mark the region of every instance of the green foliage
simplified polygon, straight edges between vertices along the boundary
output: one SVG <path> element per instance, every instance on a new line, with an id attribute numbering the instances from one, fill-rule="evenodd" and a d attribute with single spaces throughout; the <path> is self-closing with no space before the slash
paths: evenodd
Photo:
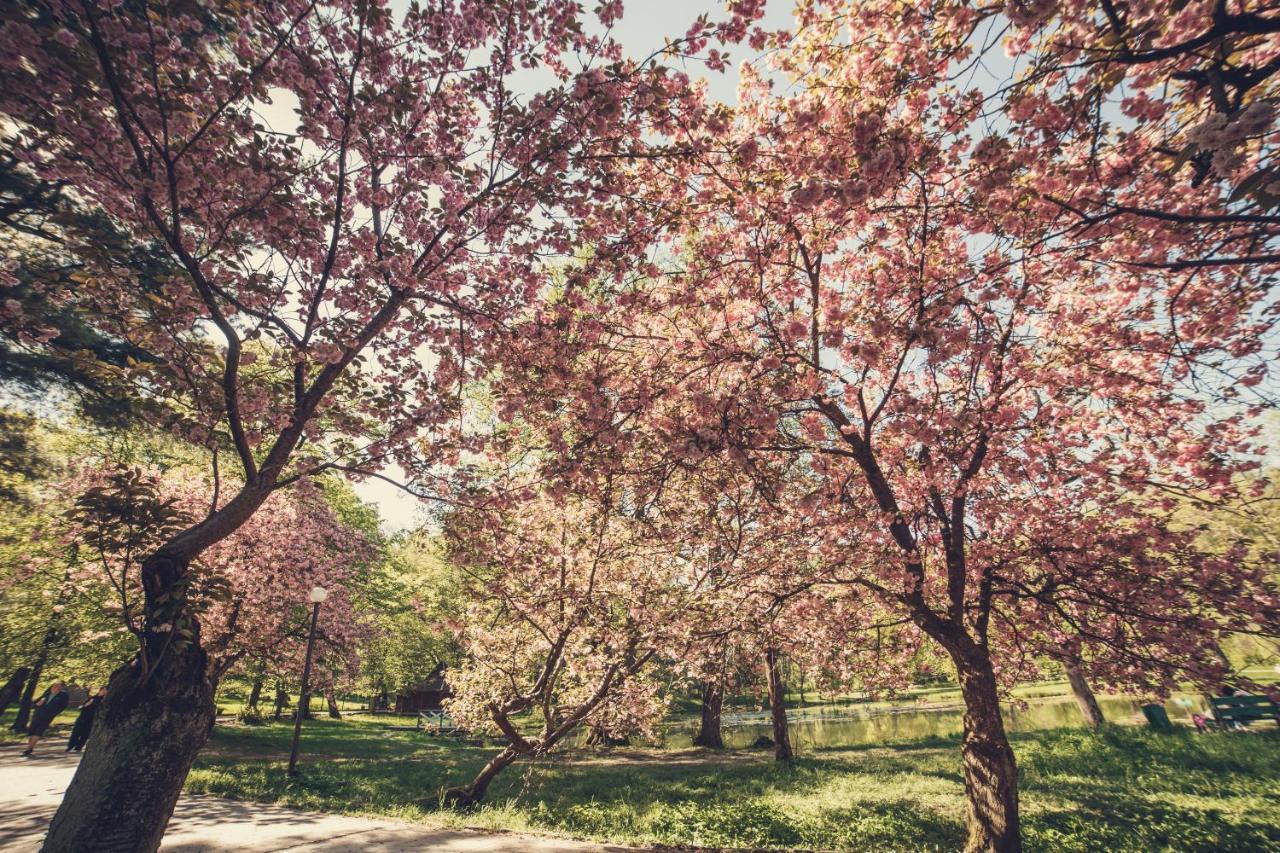
<path id="1" fill-rule="evenodd" d="M 357 610 L 371 621 L 376 630 L 361 655 L 363 677 L 373 690 L 393 692 L 423 681 L 440 663 L 451 665 L 458 661 L 459 649 L 450 623 L 458 618 L 464 606 L 462 587 L 456 570 L 445 561 L 436 542 L 422 535 L 413 535 L 390 545 L 382 562 L 373 568 L 366 584 L 356 599 Z"/>
<path id="2" fill-rule="evenodd" d="M 122 632 L 119 618 L 107 612 L 102 605 L 109 597 L 102 584 L 86 582 L 76 576 L 82 554 L 76 549 L 69 549 L 61 536 L 70 501 L 50 489 L 51 482 L 65 473 L 67 455 L 61 451 L 68 440 L 64 432 L 20 413 L 0 409 L 5 430 L 0 468 L 5 494 L 0 495 L 0 670 L 6 677 L 14 668 L 44 660 L 44 679 L 61 678 L 82 683 L 100 683 L 130 652 L 130 637 Z"/>
<path id="3" fill-rule="evenodd" d="M 92 254 L 120 270 L 128 270 L 147 299 L 162 300 L 173 265 L 164 251 L 120 229 L 106 213 L 80 205 L 61 183 L 36 177 L 7 147 L 0 159 L 0 249 L 17 261 L 12 279 L 0 285 L 0 303 L 11 300 L 20 304 L 24 322 L 0 324 L 0 386 L 8 395 L 44 404 L 51 390 L 64 392 L 65 400 L 89 421 L 102 426 L 121 427 L 136 423 L 145 408 L 159 409 L 164 403 L 146 399 L 145 368 L 158 360 L 146 350 L 147 324 L 144 316 L 137 317 L 137 340 L 124 340 L 84 306 L 58 296 L 66 292 L 74 293 L 85 275 L 86 257 L 70 255 L 66 247 L 72 242 L 93 247 Z M 35 327 L 52 331 L 52 337 L 39 343 L 19 331 Z"/>
<path id="4" fill-rule="evenodd" d="M 267 718 L 261 711 L 250 708 L 243 708 L 236 716 L 237 723 L 248 726 L 261 726 L 269 724 Z"/>
<path id="5" fill-rule="evenodd" d="M 1199 545 L 1214 553 L 1226 553 L 1234 546 L 1242 548 L 1241 558 L 1247 566 L 1260 568 L 1272 590 L 1280 590 L 1280 469 L 1273 468 L 1262 470 L 1255 481 L 1256 494 L 1235 505 L 1205 504 L 1183 499 L 1177 508 L 1176 517 L 1181 525 L 1198 531 Z M 1259 626 L 1256 634 L 1242 634 L 1226 638 L 1221 648 L 1234 667 L 1273 663 L 1280 649 L 1280 618 L 1270 620 L 1271 624 Z"/>

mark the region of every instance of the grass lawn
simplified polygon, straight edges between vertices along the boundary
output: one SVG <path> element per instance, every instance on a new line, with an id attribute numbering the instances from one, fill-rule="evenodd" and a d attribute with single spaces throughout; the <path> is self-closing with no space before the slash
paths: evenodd
<path id="1" fill-rule="evenodd" d="M 462 815 L 437 808 L 442 786 L 468 780 L 494 750 L 387 728 L 385 721 L 317 719 L 305 726 L 302 778 L 293 782 L 285 775 L 290 726 L 219 727 L 188 781 L 187 790 L 284 803 L 322 811 L 388 815 L 440 825 L 525 830 L 639 844 L 809 848 L 853 850 L 953 850 L 962 845 L 964 804 L 957 739 L 941 739 L 810 752 L 787 767 L 778 767 L 766 753 L 644 750 L 578 751 L 512 767 L 492 785 L 487 806 Z M 1019 734 L 1014 739 L 1020 765 L 1025 840 L 1030 851 L 1280 851 L 1280 730 L 1267 726 L 1256 732 L 1200 736 L 1184 731 L 1159 736 L 1143 728 L 1112 726 L 1098 733 L 1066 729 Z"/>

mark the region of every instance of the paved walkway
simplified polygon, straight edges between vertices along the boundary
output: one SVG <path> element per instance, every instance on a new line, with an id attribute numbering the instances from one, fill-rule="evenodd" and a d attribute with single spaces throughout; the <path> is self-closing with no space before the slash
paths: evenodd
<path id="1" fill-rule="evenodd" d="M 274 805 L 243 802 L 202 795 L 182 795 L 171 821 L 161 850 L 173 853 L 196 853 L 200 851 L 240 851 L 258 853 L 273 851 L 323 851 L 327 853 L 413 851 L 452 853 L 617 853 L 632 849 L 523 835 L 435 829 L 387 819 L 369 819 L 311 813 Z M 64 753 L 65 744 L 52 739 L 38 747 L 35 759 L 22 759 L 19 746 L 0 746 L 0 851 L 37 851 L 48 823 L 72 777 L 79 757 Z"/>

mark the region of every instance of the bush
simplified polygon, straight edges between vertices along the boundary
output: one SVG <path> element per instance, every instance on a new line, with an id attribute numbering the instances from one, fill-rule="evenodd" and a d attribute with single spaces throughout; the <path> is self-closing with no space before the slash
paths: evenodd
<path id="1" fill-rule="evenodd" d="M 259 726 L 267 725 L 268 719 L 258 710 L 250 708 L 245 708 L 236 715 L 236 721 L 242 725 Z"/>

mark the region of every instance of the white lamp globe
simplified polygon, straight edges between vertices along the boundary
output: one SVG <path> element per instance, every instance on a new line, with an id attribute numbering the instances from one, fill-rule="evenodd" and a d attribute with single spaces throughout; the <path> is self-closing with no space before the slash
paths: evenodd
<path id="1" fill-rule="evenodd" d="M 327 597 L 327 592 L 323 587 L 317 586 L 312 588 L 309 594 L 309 600 L 313 603 L 318 604 L 324 602 Z"/>

